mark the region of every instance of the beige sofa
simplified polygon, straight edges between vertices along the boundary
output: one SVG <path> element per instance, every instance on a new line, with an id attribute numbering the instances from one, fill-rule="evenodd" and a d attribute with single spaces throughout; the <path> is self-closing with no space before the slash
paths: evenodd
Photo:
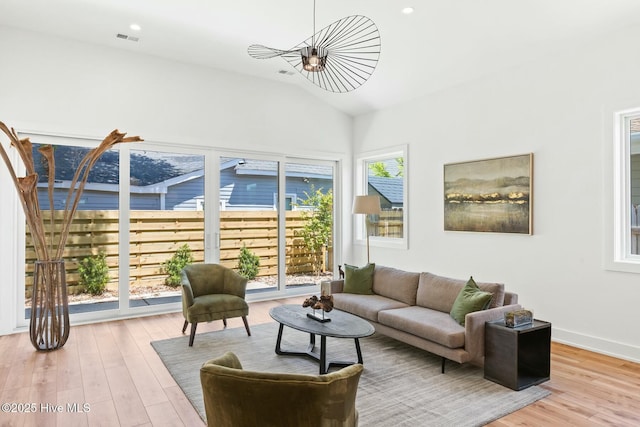
<path id="1" fill-rule="evenodd" d="M 504 284 L 477 282 L 481 290 L 491 292 L 493 297 L 488 309 L 466 314 L 464 327 L 449 315 L 458 294 L 468 281 L 438 276 L 427 272 L 415 273 L 382 266 L 376 266 L 373 275 L 372 295 L 343 292 L 344 280 L 336 280 L 332 282 L 332 291 L 335 308 L 354 314 L 369 321 L 375 328 L 377 332 L 422 349 L 442 357 L 442 373 L 447 359 L 460 363 L 469 363 L 479 366 L 484 366 L 484 332 L 485 322 L 503 318 L 504 313 L 521 308 L 517 303 L 518 298 L 517 294 L 504 291 Z"/>

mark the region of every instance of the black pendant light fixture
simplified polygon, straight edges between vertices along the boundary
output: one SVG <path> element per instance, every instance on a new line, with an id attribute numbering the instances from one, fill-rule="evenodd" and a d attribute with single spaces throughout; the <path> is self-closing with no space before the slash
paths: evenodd
<path id="1" fill-rule="evenodd" d="M 343 18 L 329 25 L 316 33 L 315 26 L 315 0 L 314 0 L 313 21 L 313 35 L 289 50 L 283 50 L 271 48 L 261 45 L 251 45 L 248 49 L 249 55 L 257 59 L 270 59 L 278 56 L 283 58 L 310 81 L 316 85 L 328 91 L 341 93 L 351 91 L 363 85 L 374 71 L 378 61 L 381 46 L 379 33 L 375 23 L 365 16 L 355 15 Z"/>

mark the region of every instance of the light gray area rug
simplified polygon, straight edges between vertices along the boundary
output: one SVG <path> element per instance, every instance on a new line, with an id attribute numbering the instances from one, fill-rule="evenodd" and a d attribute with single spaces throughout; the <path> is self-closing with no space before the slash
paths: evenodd
<path id="1" fill-rule="evenodd" d="M 361 427 L 378 426 L 481 426 L 526 406 L 550 394 L 547 390 L 536 386 L 517 392 L 484 379 L 482 369 L 447 361 L 445 374 L 440 373 L 441 359 L 437 356 L 384 336 L 376 334 L 360 340 L 365 368 L 359 383 L 356 405 L 359 415 L 359 423 Z M 252 336 L 248 337 L 244 328 L 236 328 L 196 335 L 193 347 L 188 348 L 188 335 L 151 343 L 174 378 L 203 419 L 206 420 L 198 369 L 205 362 L 230 350 L 237 355 L 245 370 L 318 374 L 318 363 L 305 357 L 279 356 L 275 354 L 278 323 L 252 326 Z M 356 360 L 356 352 L 353 339 L 341 339 L 327 338 L 327 360 Z M 284 350 L 305 350 L 310 335 L 285 327 L 282 346 Z"/>

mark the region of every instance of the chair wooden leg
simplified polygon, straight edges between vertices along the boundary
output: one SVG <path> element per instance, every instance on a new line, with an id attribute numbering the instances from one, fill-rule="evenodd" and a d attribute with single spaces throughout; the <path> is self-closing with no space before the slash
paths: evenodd
<path id="1" fill-rule="evenodd" d="M 242 316 L 242 319 L 244 323 L 246 331 L 247 331 L 248 336 L 251 336 L 251 334 L 250 330 L 246 316 Z"/>
<path id="2" fill-rule="evenodd" d="M 191 326 L 189 343 L 189 347 L 193 346 L 193 341 L 194 341 L 197 324 L 198 323 L 192 323 Z"/>
<path id="3" fill-rule="evenodd" d="M 182 329 L 182 333 L 184 334 L 188 325 L 188 321 L 186 319 L 185 321 Z"/>
<path id="4" fill-rule="evenodd" d="M 227 326 L 227 319 L 225 318 L 221 319 L 223 320 L 223 324 L 226 329 Z"/>

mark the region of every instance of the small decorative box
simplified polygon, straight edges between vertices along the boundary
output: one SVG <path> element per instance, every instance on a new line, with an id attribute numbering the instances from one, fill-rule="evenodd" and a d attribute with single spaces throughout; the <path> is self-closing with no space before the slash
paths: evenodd
<path id="1" fill-rule="evenodd" d="M 508 312 L 504 314 L 504 321 L 506 326 L 513 328 L 526 325 L 533 323 L 533 313 L 529 310 L 522 309 L 516 311 Z"/>

